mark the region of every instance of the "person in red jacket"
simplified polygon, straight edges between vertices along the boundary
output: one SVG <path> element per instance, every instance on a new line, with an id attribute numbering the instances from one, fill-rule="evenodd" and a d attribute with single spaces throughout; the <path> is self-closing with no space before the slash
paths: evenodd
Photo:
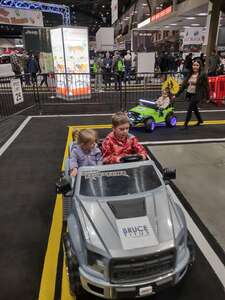
<path id="1" fill-rule="evenodd" d="M 107 135 L 102 144 L 103 163 L 108 164 L 119 163 L 122 157 L 137 154 L 141 155 L 145 160 L 147 157 L 147 153 L 144 147 L 139 143 L 137 138 L 129 133 L 129 119 L 126 113 L 122 112 L 118 112 L 112 116 L 112 123 L 113 131 Z"/>

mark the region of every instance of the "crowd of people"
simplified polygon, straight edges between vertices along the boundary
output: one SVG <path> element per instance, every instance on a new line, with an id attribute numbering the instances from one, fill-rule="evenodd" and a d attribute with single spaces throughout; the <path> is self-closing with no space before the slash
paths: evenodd
<path id="1" fill-rule="evenodd" d="M 198 56 L 197 57 L 192 53 L 190 53 L 186 54 L 185 58 L 183 58 L 183 52 L 178 55 L 169 54 L 166 52 L 162 52 L 156 59 L 156 69 L 162 73 L 179 72 L 185 77 L 191 70 L 192 68 L 192 61 L 195 59 L 199 59 L 204 67 L 205 67 L 206 60 L 206 56 L 202 53 Z M 211 76 L 215 76 L 219 75 L 224 74 L 225 70 L 225 55 L 221 55 L 214 49 L 211 54 L 209 58 L 208 67 L 208 75 Z"/>
<path id="2" fill-rule="evenodd" d="M 19 56 L 15 54 L 11 55 L 10 60 L 10 61 L 12 68 L 13 73 L 14 72 L 15 76 L 20 78 L 21 79 L 21 83 L 25 82 L 25 85 L 37 84 L 37 74 L 41 74 L 42 73 L 42 80 L 41 80 L 40 85 L 41 87 L 44 83 L 48 88 L 47 76 L 49 75 L 44 73 L 43 74 L 40 66 L 39 59 L 39 55 L 36 53 L 30 52 L 28 53 L 25 51 Z"/>
<path id="3" fill-rule="evenodd" d="M 104 88 L 111 87 L 112 79 L 112 75 L 115 85 L 115 90 L 121 90 L 122 81 L 130 83 L 131 79 L 131 75 L 132 69 L 135 69 L 135 55 L 133 58 L 129 49 L 124 56 L 119 51 L 115 51 L 112 56 L 108 51 L 105 55 L 101 53 L 97 53 L 94 59 L 93 67 L 93 71 L 95 78 L 95 91 L 103 91 L 103 83 L 106 87 Z"/>

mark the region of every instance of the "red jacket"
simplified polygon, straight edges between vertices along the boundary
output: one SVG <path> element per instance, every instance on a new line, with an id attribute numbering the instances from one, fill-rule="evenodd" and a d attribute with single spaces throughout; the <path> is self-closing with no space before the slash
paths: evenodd
<path id="1" fill-rule="evenodd" d="M 121 141 L 121 140 L 117 139 L 113 132 L 112 132 L 107 135 L 107 136 L 103 142 L 102 146 L 103 158 L 103 163 L 110 164 L 116 163 L 120 160 L 119 159 L 127 155 L 135 154 L 139 154 L 144 156 L 145 158 L 147 157 L 147 153 L 144 147 L 139 143 L 137 138 L 129 133 L 127 139 Z"/>

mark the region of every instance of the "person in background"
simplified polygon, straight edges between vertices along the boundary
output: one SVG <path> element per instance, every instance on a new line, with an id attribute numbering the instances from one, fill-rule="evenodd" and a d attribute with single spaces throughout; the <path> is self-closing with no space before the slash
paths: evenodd
<path id="1" fill-rule="evenodd" d="M 188 124 L 192 116 L 192 112 L 193 110 L 195 114 L 197 119 L 197 124 L 196 122 L 195 126 L 200 126 L 203 122 L 203 120 L 200 113 L 198 109 L 198 105 L 200 101 L 209 99 L 209 85 L 207 76 L 204 71 L 204 69 L 200 60 L 199 59 L 197 60 L 193 60 L 192 66 L 192 70 L 191 71 L 183 82 L 181 87 L 177 94 L 176 93 L 176 97 L 180 95 L 185 89 L 186 91 L 186 97 L 185 97 L 189 104 L 183 129 L 188 129 Z"/>
<path id="2" fill-rule="evenodd" d="M 202 66 L 205 67 L 205 57 L 204 53 L 201 53 L 200 55 L 200 59 L 202 63 Z"/>
<path id="3" fill-rule="evenodd" d="M 125 157 L 130 155 L 139 154 L 145 159 L 147 158 L 147 153 L 144 147 L 138 142 L 137 138 L 133 135 L 129 134 L 129 129 L 130 125 L 128 115 L 124 112 L 116 112 L 112 117 L 112 125 L 113 131 L 107 135 L 105 139 L 102 144 L 103 159 L 103 163 L 108 164 L 112 164 L 121 162 L 121 158 Z"/>
<path id="4" fill-rule="evenodd" d="M 184 76 L 188 76 L 186 75 L 191 72 L 192 68 L 192 59 L 193 55 L 194 54 L 190 53 L 185 57 L 183 71 Z"/>
<path id="5" fill-rule="evenodd" d="M 159 64 L 160 72 L 163 73 L 167 73 L 169 69 L 169 64 L 168 57 L 167 53 L 163 51 L 159 57 Z"/>
<path id="6" fill-rule="evenodd" d="M 115 81 L 115 90 L 117 90 L 117 87 L 120 91 L 122 87 L 122 81 L 124 70 L 124 62 L 118 51 L 115 51 L 115 54 L 113 58 L 112 65 L 112 72 L 114 73 Z"/>
<path id="7" fill-rule="evenodd" d="M 103 92 L 102 87 L 103 75 L 102 77 L 103 65 L 103 61 L 101 55 L 101 53 L 99 53 L 95 56 L 94 60 L 93 69 L 95 76 L 95 91 L 102 92 Z"/>
<path id="8" fill-rule="evenodd" d="M 14 73 L 16 77 L 20 77 L 21 75 L 21 68 L 20 64 L 19 59 L 16 54 L 13 54 L 12 56 L 11 54 L 10 61 L 12 68 L 12 70 Z"/>
<path id="9" fill-rule="evenodd" d="M 128 84 L 130 84 L 131 67 L 132 65 L 132 58 L 130 50 L 128 50 L 126 55 L 124 57 L 124 64 L 125 70 L 124 75 L 124 79 L 125 83 L 127 79 L 128 80 Z"/>
<path id="10" fill-rule="evenodd" d="M 28 61 L 29 57 L 27 53 L 25 52 L 27 51 L 24 51 L 21 57 L 21 61 L 24 74 L 25 83 L 26 85 L 30 85 L 30 78 L 28 70 Z"/>
<path id="11" fill-rule="evenodd" d="M 209 58 L 208 72 L 208 76 L 216 76 L 217 74 L 217 70 L 219 69 L 220 63 L 220 58 L 215 49 L 214 49 L 211 54 Z"/>
<path id="12" fill-rule="evenodd" d="M 96 143 L 97 139 L 97 134 L 95 130 L 89 129 L 83 129 L 78 132 L 77 136 L 77 145 L 73 145 L 71 152 L 69 164 L 70 166 L 70 175 L 74 178 L 77 174 L 78 168 L 82 166 L 93 166 L 97 165 L 102 164 L 102 156 L 101 151 L 97 145 Z"/>
<path id="13" fill-rule="evenodd" d="M 33 53 L 31 53 L 29 54 L 28 63 L 28 71 L 31 75 L 31 79 L 33 84 L 36 83 L 37 85 L 37 73 L 41 71 L 40 70 L 39 64 Z"/>
<path id="14" fill-rule="evenodd" d="M 103 61 L 104 75 L 104 81 L 106 89 L 108 85 L 110 88 L 111 86 L 111 72 L 112 64 L 112 60 L 110 56 L 110 53 L 108 52 L 107 51 L 106 56 Z"/>

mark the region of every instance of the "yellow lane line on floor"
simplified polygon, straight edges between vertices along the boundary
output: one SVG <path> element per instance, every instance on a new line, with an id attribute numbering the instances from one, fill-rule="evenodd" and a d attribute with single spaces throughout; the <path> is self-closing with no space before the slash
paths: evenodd
<path id="1" fill-rule="evenodd" d="M 63 269 L 62 283 L 61 292 L 61 300 L 75 300 L 76 298 L 70 294 L 69 282 L 66 266 L 65 260 L 65 256 L 64 254 Z"/>
<path id="2" fill-rule="evenodd" d="M 57 270 L 58 257 L 59 253 L 61 237 L 62 227 L 62 196 L 57 194 L 55 206 L 53 214 L 51 227 L 49 237 L 47 249 L 45 257 L 43 269 L 42 274 L 38 300 L 54 300 L 55 289 Z M 67 156 L 68 150 L 68 146 L 71 141 L 71 135 L 69 132 L 68 136 L 64 156 L 63 162 L 61 170 L 64 170 L 64 161 Z"/>
<path id="3" fill-rule="evenodd" d="M 89 129 L 108 129 L 112 128 L 112 125 L 110 124 L 91 124 L 89 125 L 81 125 L 71 126 L 69 127 L 70 131 L 71 134 L 74 129 L 80 130 L 83 129 L 91 128 Z M 223 125 L 225 124 L 225 120 L 207 120 L 200 126 L 209 125 Z M 177 126 L 182 126 L 184 125 L 184 121 L 179 121 L 178 123 L 177 121 Z M 190 120 L 189 125 L 195 125 L 197 121 L 191 121 Z"/>

